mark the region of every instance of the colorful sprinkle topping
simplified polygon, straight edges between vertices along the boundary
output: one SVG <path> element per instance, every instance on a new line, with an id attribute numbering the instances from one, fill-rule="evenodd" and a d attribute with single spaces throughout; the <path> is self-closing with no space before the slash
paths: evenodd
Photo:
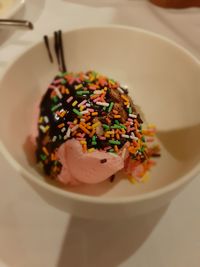
<path id="1" fill-rule="evenodd" d="M 36 153 L 38 162 L 42 163 L 46 174 L 54 178 L 61 172 L 62 165 L 55 153 L 61 144 L 72 138 L 77 139 L 80 143 L 84 153 L 91 153 L 97 150 L 101 150 L 119 155 L 126 159 L 126 164 L 131 162 L 127 171 L 128 175 L 133 179 L 132 172 L 135 166 L 142 163 L 144 174 L 153 164 L 149 157 L 155 156 L 159 156 L 159 147 L 153 147 L 149 148 L 149 144 L 154 141 L 152 138 L 155 133 L 155 126 L 150 126 L 146 129 L 142 129 L 142 121 L 131 99 L 128 94 L 127 88 L 123 88 L 119 83 L 91 70 L 85 73 L 82 72 L 77 74 L 65 72 L 60 74 L 53 80 L 43 98 L 40 105 L 40 115 L 38 121 L 38 128 L 39 134 L 37 140 L 38 147 Z M 142 180 L 142 171 L 139 176 Z"/>

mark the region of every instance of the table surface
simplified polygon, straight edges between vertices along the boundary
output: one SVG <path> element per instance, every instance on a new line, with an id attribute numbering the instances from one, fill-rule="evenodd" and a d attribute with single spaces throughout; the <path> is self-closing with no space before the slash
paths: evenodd
<path id="1" fill-rule="evenodd" d="M 29 186 L 8 164 L 1 154 L 0 157 L 0 176 L 1 180 L 0 195 L 0 267 L 67 267 L 134 267 L 189 267 L 199 267 L 200 263 L 200 177 L 198 177 L 171 203 L 169 207 L 144 216 L 125 221 L 101 222 L 75 218 L 52 207 L 45 203 Z M 27 31 L 16 32 L 1 30 L 0 41 L 0 75 L 11 60 L 36 42 L 41 39 L 44 34 L 51 34 L 55 30 L 60 29 L 65 30 L 82 26 L 113 24 L 117 24 L 141 27 L 161 34 L 174 40 L 189 50 L 199 58 L 200 54 L 200 9 L 194 8 L 179 10 L 167 10 L 156 7 L 144 0 L 26 0 L 25 5 L 18 14 L 18 18 L 30 19 L 34 22 L 35 30 L 31 32 Z"/>

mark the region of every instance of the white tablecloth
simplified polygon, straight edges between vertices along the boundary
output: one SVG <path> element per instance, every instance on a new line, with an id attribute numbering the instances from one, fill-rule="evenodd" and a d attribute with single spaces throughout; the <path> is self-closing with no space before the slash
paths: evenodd
<path id="1" fill-rule="evenodd" d="M 145 216 L 122 222 L 115 221 L 107 223 L 91 221 L 72 217 L 47 205 L 9 165 L 1 154 L 0 157 L 0 267 L 107 267 L 196 267 L 200 267 L 200 177 L 198 177 L 167 208 Z M 16 33 L 0 31 L 0 75 L 6 66 L 15 57 L 37 41 L 41 39 L 44 34 L 51 34 L 55 30 L 60 29 L 64 30 L 81 26 L 109 24 L 120 24 L 141 27 L 164 35 L 176 41 L 191 51 L 200 58 L 200 9 L 194 8 L 182 10 L 166 10 L 153 6 L 144 0 L 27 0 L 26 4 L 17 17 L 32 19 L 36 29 L 32 32 L 25 31 Z"/>

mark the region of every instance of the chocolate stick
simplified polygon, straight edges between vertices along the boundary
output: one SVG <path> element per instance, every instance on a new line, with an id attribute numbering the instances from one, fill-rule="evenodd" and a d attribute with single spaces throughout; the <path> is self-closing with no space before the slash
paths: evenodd
<path id="1" fill-rule="evenodd" d="M 56 30 L 54 33 L 54 48 L 58 64 L 58 67 L 61 72 L 63 71 L 62 68 L 62 66 L 60 60 L 60 49 L 59 38 L 58 33 Z"/>
<path id="2" fill-rule="evenodd" d="M 62 31 L 60 30 L 54 32 L 54 52 L 55 52 L 58 65 L 59 71 L 64 72 L 68 71 L 67 70 L 65 62 L 64 51 L 62 36 Z M 44 37 L 44 41 L 48 54 L 49 58 L 51 63 L 53 63 L 53 58 L 50 47 L 49 42 L 48 36 L 46 34 Z"/>
<path id="3" fill-rule="evenodd" d="M 65 62 L 64 54 L 63 43 L 62 36 L 62 32 L 60 29 L 58 32 L 59 47 L 60 51 L 59 50 L 60 54 L 60 58 L 62 66 L 62 71 L 64 72 L 68 71 L 67 70 Z"/>
<path id="4" fill-rule="evenodd" d="M 53 64 L 53 58 L 49 44 L 49 40 L 47 35 L 45 35 L 44 38 L 45 47 L 46 47 L 51 64 L 52 62 Z"/>

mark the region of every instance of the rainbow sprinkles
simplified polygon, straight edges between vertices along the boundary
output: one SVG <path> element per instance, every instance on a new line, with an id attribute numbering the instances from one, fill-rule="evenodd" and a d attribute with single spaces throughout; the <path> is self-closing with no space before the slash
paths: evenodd
<path id="1" fill-rule="evenodd" d="M 152 124 L 143 129 L 143 122 L 137 109 L 129 95 L 127 88 L 122 86 L 116 81 L 94 71 L 77 73 L 62 72 L 54 78 L 43 98 L 40 105 L 40 114 L 38 122 L 38 127 L 37 148 L 36 152 L 37 160 L 42 166 L 46 174 L 54 179 L 58 176 L 61 171 L 63 166 L 58 157 L 56 151 L 63 143 L 70 139 L 75 139 L 81 144 L 83 153 L 91 153 L 97 150 L 104 151 L 113 155 L 118 155 L 124 159 L 124 170 L 132 183 L 145 181 L 147 172 L 155 163 L 151 158 L 160 156 L 159 147 L 154 144 L 155 127 Z"/>

